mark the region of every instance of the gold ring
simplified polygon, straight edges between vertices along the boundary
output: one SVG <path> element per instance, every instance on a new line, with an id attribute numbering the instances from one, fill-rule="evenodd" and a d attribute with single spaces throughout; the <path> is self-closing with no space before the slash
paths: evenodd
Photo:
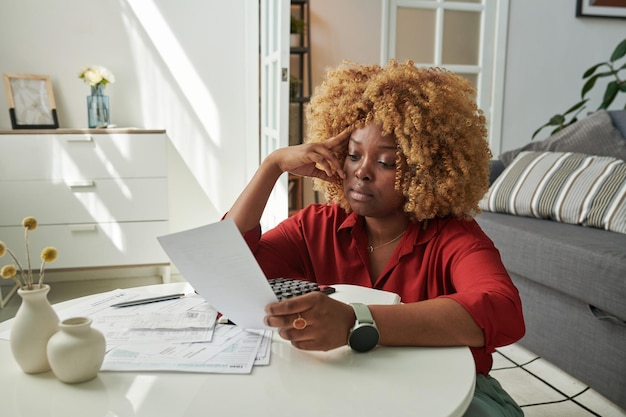
<path id="1" fill-rule="evenodd" d="M 302 330 L 306 328 L 307 326 L 307 321 L 302 317 L 300 313 L 298 313 L 298 317 L 295 319 L 294 320 L 292 324 L 294 328 L 298 330 Z"/>

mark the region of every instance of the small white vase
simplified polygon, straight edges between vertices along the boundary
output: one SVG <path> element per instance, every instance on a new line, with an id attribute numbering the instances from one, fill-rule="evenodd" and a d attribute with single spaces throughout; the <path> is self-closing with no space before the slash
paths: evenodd
<path id="1" fill-rule="evenodd" d="M 104 359 L 106 347 L 105 338 L 101 332 L 91 327 L 92 319 L 85 317 L 74 317 L 62 321 L 59 326 L 59 331 L 50 338 L 47 348 L 48 359 L 53 372 L 58 379 L 66 383 L 79 383 L 89 381 L 97 376 Z"/>
<path id="2" fill-rule="evenodd" d="M 17 289 L 22 301 L 12 324 L 10 336 L 10 345 L 14 358 L 23 371 L 30 374 L 45 372 L 51 370 L 47 357 L 46 351 L 48 340 L 58 329 L 59 318 L 46 297 L 51 288 L 46 284 L 31 290 Z"/>

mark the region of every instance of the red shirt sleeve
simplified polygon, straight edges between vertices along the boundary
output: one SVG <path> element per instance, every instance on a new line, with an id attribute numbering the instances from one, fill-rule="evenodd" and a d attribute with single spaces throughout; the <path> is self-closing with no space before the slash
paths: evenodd
<path id="1" fill-rule="evenodd" d="M 499 253 L 489 238 L 485 235 L 474 221 L 461 223 L 462 227 L 467 229 L 468 236 L 473 236 L 473 242 L 466 239 L 451 239 L 448 250 L 454 253 L 451 263 L 450 272 L 450 278 L 455 289 L 454 293 L 441 295 L 444 297 L 453 299 L 461 304 L 467 310 L 474 320 L 484 331 L 485 341 L 484 352 L 491 353 L 498 347 L 508 345 L 517 341 L 524 335 L 525 331 L 521 300 L 517 289 L 512 282 L 500 258 Z"/>

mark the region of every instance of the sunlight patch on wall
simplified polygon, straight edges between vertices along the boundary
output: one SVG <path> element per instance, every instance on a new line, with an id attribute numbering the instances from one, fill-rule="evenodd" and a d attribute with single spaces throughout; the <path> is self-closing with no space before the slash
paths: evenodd
<path id="1" fill-rule="evenodd" d="M 225 140 L 219 110 L 212 93 L 197 71 L 196 66 L 185 52 L 176 35 L 154 1 L 119 0 L 126 11 L 123 16 L 134 58 L 141 97 L 137 101 L 143 113 L 142 118 L 146 128 L 164 128 L 176 150 L 208 198 L 211 204 L 220 213 L 230 203 L 222 201 L 223 187 L 224 160 L 220 160 L 218 156 L 222 154 Z"/>
<path id="2" fill-rule="evenodd" d="M 195 114 L 213 142 L 218 146 L 221 137 L 220 132 L 220 123 L 217 106 L 211 94 L 166 21 L 152 0 L 127 0 L 135 16 L 150 39 L 154 47 L 171 73 L 175 81 L 185 97 L 189 102 Z M 143 56 L 137 62 L 139 68 L 146 64 L 150 67 L 144 67 L 144 75 L 154 76 L 154 70 L 159 67 L 153 64 L 149 56 Z M 148 78 L 148 84 L 155 88 L 148 88 L 147 91 L 154 91 L 156 87 L 164 84 L 159 80 Z M 141 44 L 139 48 L 135 48 L 136 54 L 146 54 L 145 45 Z M 130 33 L 136 32 L 127 20 Z M 135 33 L 136 38 L 141 38 L 140 34 Z M 153 100 L 157 97 L 148 97 L 149 100 Z M 146 79 L 140 74 L 140 79 Z"/>

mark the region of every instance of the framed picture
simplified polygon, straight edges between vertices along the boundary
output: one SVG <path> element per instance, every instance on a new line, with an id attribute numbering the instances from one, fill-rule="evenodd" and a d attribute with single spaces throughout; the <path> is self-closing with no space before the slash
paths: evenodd
<path id="1" fill-rule="evenodd" d="M 626 18 L 626 0 L 577 0 L 576 11 L 576 17 L 599 17 L 622 18 Z"/>
<path id="2" fill-rule="evenodd" d="M 53 129 L 59 127 L 52 87 L 49 76 L 28 74 L 4 74 L 4 81 L 8 99 L 10 117 L 13 129 Z"/>

